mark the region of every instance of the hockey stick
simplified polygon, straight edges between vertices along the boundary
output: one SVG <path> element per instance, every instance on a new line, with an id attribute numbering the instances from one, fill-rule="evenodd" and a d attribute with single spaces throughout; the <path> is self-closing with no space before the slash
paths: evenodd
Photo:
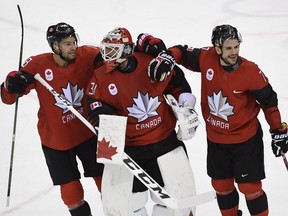
<path id="1" fill-rule="evenodd" d="M 12 178 L 13 165 L 14 155 L 15 142 L 16 134 L 16 126 L 18 111 L 18 95 L 17 95 L 15 103 L 14 119 L 13 124 L 12 144 L 11 147 L 10 163 L 9 172 L 8 184 L 7 193 L 6 206 L 9 207 L 10 201 L 11 186 Z M 22 64 L 23 45 L 24 32 L 24 28 L 22 15 L 21 10 L 19 5 L 17 5 L 17 8 L 19 13 L 21 24 L 21 38 L 20 53 L 19 58 L 18 73 L 20 73 L 20 71 Z"/>
<path id="2" fill-rule="evenodd" d="M 285 153 L 281 151 L 281 155 L 284 163 L 287 170 L 288 172 L 288 163 Z"/>
<path id="3" fill-rule="evenodd" d="M 170 208 L 176 209 L 181 208 L 188 208 L 194 206 L 203 204 L 212 201 L 216 198 L 215 192 L 213 191 L 208 192 L 182 199 L 172 198 L 167 191 L 162 187 L 150 176 L 132 159 L 128 155 L 124 153 L 124 157 L 123 161 L 127 169 L 145 185 L 152 193 L 162 201 L 164 205 Z M 97 134 L 96 131 L 97 129 L 92 126 L 71 104 L 71 103 L 64 98 L 51 87 L 40 75 L 41 74 L 37 74 L 33 77 L 39 82 L 56 97 L 62 101 L 65 106 L 89 128 L 93 133 Z"/>

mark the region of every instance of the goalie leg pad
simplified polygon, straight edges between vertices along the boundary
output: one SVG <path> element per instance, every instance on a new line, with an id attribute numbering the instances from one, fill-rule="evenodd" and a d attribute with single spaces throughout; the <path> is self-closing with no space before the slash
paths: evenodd
<path id="1" fill-rule="evenodd" d="M 171 196 L 178 198 L 187 198 L 185 197 L 196 195 L 196 190 L 194 176 L 191 166 L 183 147 L 181 146 L 158 158 L 157 160 L 161 173 L 164 183 L 164 187 Z M 172 216 L 188 216 L 192 210 L 193 216 L 196 212 L 196 207 L 192 207 L 187 209 L 178 209 L 170 210 L 173 212 Z M 155 207 L 155 210 L 160 209 L 157 207 Z M 158 203 L 160 202 L 155 201 Z M 152 197 L 153 200 L 153 196 Z"/>
<path id="2" fill-rule="evenodd" d="M 138 209 L 138 210 L 134 212 L 133 216 L 148 216 L 148 214 L 145 207 L 144 208 Z"/>
<path id="3" fill-rule="evenodd" d="M 133 216 L 148 216 L 145 206 L 148 200 L 148 191 L 146 190 L 147 191 L 134 193 L 132 195 L 132 200 Z"/>
<path id="4" fill-rule="evenodd" d="M 134 175 L 123 165 L 116 165 L 106 164 L 104 170 L 102 180 L 102 201 L 103 211 L 105 216 L 132 216 L 133 214 L 132 190 Z"/>
<path id="5" fill-rule="evenodd" d="M 174 216 L 174 210 L 158 204 L 157 204 L 153 206 L 152 216 L 157 216 L 161 215 L 170 216 Z"/>
<path id="6" fill-rule="evenodd" d="M 161 205 L 157 204 L 158 205 L 154 205 L 153 208 L 152 216 L 157 216 L 161 215 L 170 216 L 174 216 L 181 215 L 174 212 L 176 211 L 174 210 Z M 193 216 L 192 212 L 187 212 L 186 214 L 186 211 L 183 215 L 182 213 L 181 216 Z"/>

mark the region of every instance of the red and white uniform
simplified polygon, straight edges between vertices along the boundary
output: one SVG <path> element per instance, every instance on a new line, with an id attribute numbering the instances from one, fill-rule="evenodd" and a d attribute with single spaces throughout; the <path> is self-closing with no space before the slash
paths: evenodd
<path id="1" fill-rule="evenodd" d="M 172 94 L 177 99 L 180 94 L 188 89 L 181 89 L 181 87 L 175 87 L 171 81 L 172 77 L 176 78 L 173 70 L 170 76 L 163 82 L 152 82 L 147 73 L 147 68 L 153 57 L 143 53 L 135 53 L 134 56 L 137 65 L 135 70 L 130 72 L 121 72 L 116 69 L 111 72 L 106 72 L 106 68 L 102 67 L 96 70 L 90 82 L 90 86 L 87 90 L 87 95 L 98 102 L 91 103 L 90 109 L 93 109 L 101 107 L 101 102 L 113 107 L 115 115 L 126 116 L 128 117 L 126 134 L 126 145 L 131 146 L 136 146 L 152 144 L 161 141 L 171 134 L 175 127 L 176 119 L 170 106 L 167 104 L 163 95 L 168 93 Z M 185 78 L 183 82 L 187 82 Z M 190 86 L 188 91 L 191 91 Z"/>
<path id="2" fill-rule="evenodd" d="M 240 63 L 238 68 L 230 72 L 226 71 L 220 64 L 219 57 L 213 47 L 206 47 L 199 49 L 188 48 L 188 46 L 175 46 L 170 49 L 176 61 L 187 68 L 201 73 L 201 104 L 202 112 L 206 125 L 207 135 L 209 140 L 216 143 L 227 144 L 240 143 L 245 141 L 255 135 L 259 125 L 257 117 L 261 107 L 263 110 L 267 121 L 271 128 L 281 128 L 280 114 L 277 105 L 277 95 L 273 90 L 267 78 L 256 64 L 240 56 Z"/>
<path id="3" fill-rule="evenodd" d="M 73 104 L 74 108 L 80 112 L 85 118 L 87 115 L 85 89 L 90 78 L 95 68 L 94 65 L 94 61 L 99 52 L 99 48 L 87 46 L 81 46 L 77 48 L 76 61 L 68 64 L 65 68 L 59 66 L 54 62 L 52 53 L 48 53 L 42 54 L 28 58 L 20 71 L 26 72 L 34 76 L 35 74 L 39 73 L 41 77 L 45 79 L 58 93 L 62 95 Z M 34 81 L 28 88 L 25 94 L 29 94 L 30 90 L 35 89 L 39 100 L 38 123 L 38 130 L 42 144 L 50 148 L 58 150 L 65 150 L 70 149 L 90 138 L 94 135 L 83 123 L 62 105 L 54 97 L 42 84 L 34 80 Z M 1 98 L 4 103 L 11 104 L 15 102 L 16 96 L 15 94 L 8 93 L 6 89 L 2 88 Z"/>

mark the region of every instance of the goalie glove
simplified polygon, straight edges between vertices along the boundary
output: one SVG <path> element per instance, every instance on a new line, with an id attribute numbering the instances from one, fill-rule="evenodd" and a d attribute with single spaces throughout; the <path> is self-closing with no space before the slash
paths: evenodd
<path id="1" fill-rule="evenodd" d="M 193 107 L 184 106 L 184 107 L 179 106 L 178 102 L 177 101 L 172 95 L 168 94 L 166 97 L 168 104 L 171 106 L 174 113 L 178 121 L 178 125 L 177 138 L 182 141 L 184 140 L 188 140 L 195 136 L 196 130 L 200 123 L 197 112 L 193 109 Z"/>
<path id="2" fill-rule="evenodd" d="M 276 157 L 277 157 L 281 156 L 282 152 L 285 153 L 288 151 L 288 140 L 287 127 L 287 123 L 283 122 L 282 125 L 282 129 L 270 130 L 272 140 L 271 144 L 273 153 L 274 153 Z"/>

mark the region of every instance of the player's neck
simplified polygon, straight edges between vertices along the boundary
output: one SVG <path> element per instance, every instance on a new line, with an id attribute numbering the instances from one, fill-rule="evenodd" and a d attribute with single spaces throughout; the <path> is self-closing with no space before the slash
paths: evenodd
<path id="1" fill-rule="evenodd" d="M 62 59 L 59 55 L 55 54 L 53 54 L 53 58 L 55 63 L 59 66 L 62 67 L 66 67 L 68 64 L 68 62 Z"/>

